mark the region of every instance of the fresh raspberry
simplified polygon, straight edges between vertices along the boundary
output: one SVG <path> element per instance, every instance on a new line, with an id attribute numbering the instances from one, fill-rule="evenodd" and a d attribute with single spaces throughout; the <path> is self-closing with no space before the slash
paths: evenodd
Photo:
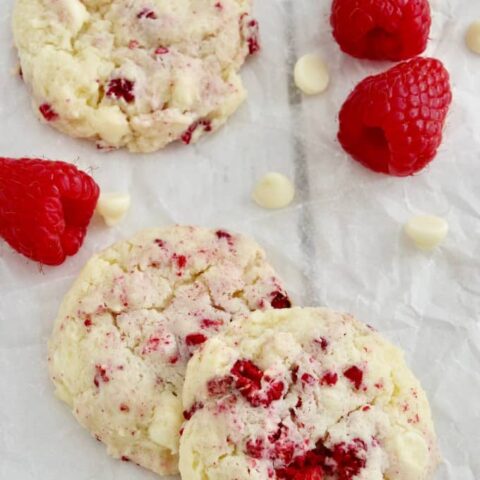
<path id="1" fill-rule="evenodd" d="M 452 98 L 449 81 L 449 74 L 439 60 L 428 58 L 418 58 L 402 63 L 379 75 L 368 77 L 358 84 L 343 105 L 339 115 L 339 129 L 338 138 L 344 149 L 365 166 L 375 171 L 397 176 L 408 176 L 420 171 L 434 158 L 442 140 L 442 132 L 446 117 Z"/>
<path id="2" fill-rule="evenodd" d="M 430 7 L 428 0 L 334 0 L 332 5 L 331 22 L 333 29 L 333 35 L 343 51 L 355 57 L 377 60 L 389 60 L 396 61 L 408 59 L 420 54 L 426 49 L 431 23 Z"/>
<path id="3" fill-rule="evenodd" d="M 67 257 L 76 254 L 83 242 L 91 218 L 95 209 L 99 195 L 99 187 L 90 176 L 67 163 L 24 158 L 17 160 L 0 157 L 0 234 L 15 250 L 29 258 L 47 265 L 61 265 Z"/>
<path id="4" fill-rule="evenodd" d="M 217 377 L 209 380 L 207 384 L 207 388 L 209 395 L 214 396 L 222 396 L 227 394 L 230 390 L 232 386 L 233 382 L 233 378 L 230 376 L 226 376 L 222 377 Z"/>

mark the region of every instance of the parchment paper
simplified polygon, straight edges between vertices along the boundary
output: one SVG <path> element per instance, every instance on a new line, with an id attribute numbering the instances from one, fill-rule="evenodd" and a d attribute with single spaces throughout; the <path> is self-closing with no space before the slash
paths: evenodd
<path id="1" fill-rule="evenodd" d="M 467 23 L 480 16 L 480 2 L 473 0 L 431 0 L 435 20 L 427 53 L 443 60 L 452 74 L 454 97 L 443 144 L 435 161 L 427 170 L 414 178 L 396 179 L 369 172 L 349 159 L 336 144 L 337 113 L 347 94 L 360 79 L 389 65 L 354 60 L 341 53 L 330 36 L 328 22 L 329 0 L 256 0 L 256 13 L 262 26 L 263 52 L 248 62 L 243 74 L 251 97 L 224 129 L 192 147 L 174 146 L 154 155 L 136 156 L 124 152 L 100 153 L 89 143 L 70 139 L 40 124 L 31 112 L 27 92 L 18 76 L 10 74 L 16 63 L 10 30 L 11 0 L 2 0 L 0 7 L 0 156 L 35 156 L 72 161 L 84 168 L 90 168 L 104 191 L 129 191 L 134 202 L 127 219 L 116 229 L 108 229 L 95 219 L 82 252 L 58 269 L 43 268 L 23 259 L 0 242 L 0 480 L 143 480 L 156 478 L 138 467 L 109 459 L 103 447 L 78 425 L 64 405 L 54 398 L 46 367 L 46 343 L 59 303 L 84 262 L 96 251 L 145 227 L 178 223 L 189 223 L 230 228 L 253 236 L 265 247 L 274 266 L 284 277 L 297 304 L 328 306 L 350 312 L 379 329 L 406 351 L 408 361 L 429 393 L 444 460 L 435 479 L 480 480 L 480 157 L 480 58 L 468 52 L 462 40 Z M 285 210 L 270 212 L 256 207 L 249 199 L 254 180 L 272 169 L 296 178 L 297 201 Z M 332 77 L 330 90 L 320 97 L 304 98 L 290 85 L 293 63 L 300 54 L 318 50 L 330 66 Z M 416 251 L 403 236 L 402 225 L 415 213 L 439 214 L 448 220 L 451 231 L 443 246 L 431 254 Z"/>

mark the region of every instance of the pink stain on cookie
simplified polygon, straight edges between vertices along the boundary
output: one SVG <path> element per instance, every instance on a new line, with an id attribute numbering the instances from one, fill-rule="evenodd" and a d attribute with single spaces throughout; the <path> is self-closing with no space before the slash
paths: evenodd
<path id="1" fill-rule="evenodd" d="M 162 46 L 158 46 L 160 47 L 157 47 L 155 51 L 154 50 L 155 55 L 164 55 L 168 53 L 169 53 L 169 48 Z"/>
<path id="2" fill-rule="evenodd" d="M 229 376 L 219 377 L 211 379 L 207 382 L 207 389 L 210 396 L 221 396 L 227 394 L 231 389 L 233 385 L 233 378 Z"/>
<path id="3" fill-rule="evenodd" d="M 135 96 L 133 92 L 134 88 L 134 82 L 130 80 L 123 78 L 115 78 L 110 81 L 107 88 L 106 96 L 111 98 L 122 99 L 127 103 L 131 103 L 135 100 Z"/>
<path id="4" fill-rule="evenodd" d="M 276 291 L 271 294 L 272 295 L 271 306 L 275 309 L 286 309 L 291 307 L 291 302 L 287 295 L 279 291 Z"/>
<path id="5" fill-rule="evenodd" d="M 161 340 L 158 336 L 153 336 L 148 339 L 148 340 L 142 351 L 142 354 L 145 355 L 158 351 L 160 344 Z"/>
<path id="6" fill-rule="evenodd" d="M 98 389 L 100 385 L 100 382 L 107 383 L 111 380 L 107 373 L 107 368 L 102 365 L 96 365 L 95 368 L 96 372 L 94 378 L 94 384 Z"/>
<path id="7" fill-rule="evenodd" d="M 224 325 L 224 321 L 222 320 L 202 319 L 200 325 L 202 329 L 211 329 L 218 330 Z"/>
<path id="8" fill-rule="evenodd" d="M 179 360 L 179 356 L 177 355 L 175 355 L 169 358 L 169 363 L 173 365 L 177 363 Z"/>
<path id="9" fill-rule="evenodd" d="M 343 374 L 354 386 L 356 390 L 359 390 L 362 384 L 363 378 L 363 371 L 358 367 L 354 365 L 349 368 L 343 372 Z"/>
<path id="10" fill-rule="evenodd" d="M 47 122 L 51 122 L 57 120 L 59 117 L 58 113 L 56 112 L 50 104 L 46 103 L 45 103 L 41 105 L 40 104 L 39 110 L 42 115 Z"/>
<path id="11" fill-rule="evenodd" d="M 179 269 L 184 269 L 187 263 L 187 258 L 185 257 L 187 256 L 174 254 L 172 258 L 173 260 L 176 264 Z"/>
<path id="12" fill-rule="evenodd" d="M 408 419 L 408 423 L 412 424 L 416 424 L 420 422 L 420 418 L 418 414 L 415 414 L 414 416 Z"/>
<path id="13" fill-rule="evenodd" d="M 131 49 L 135 49 L 139 47 L 139 42 L 136 40 L 131 40 L 128 45 L 128 48 Z"/>

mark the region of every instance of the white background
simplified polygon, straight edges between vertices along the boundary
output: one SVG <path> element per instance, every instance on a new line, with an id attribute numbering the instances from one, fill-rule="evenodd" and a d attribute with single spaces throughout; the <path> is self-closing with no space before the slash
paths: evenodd
<path id="1" fill-rule="evenodd" d="M 31 112 L 26 88 L 12 71 L 17 64 L 10 31 L 11 0 L 0 0 L 0 156 L 38 156 L 75 162 L 83 168 L 92 167 L 94 176 L 105 191 L 129 191 L 134 203 L 127 220 L 116 229 L 108 229 L 95 219 L 82 252 L 59 268 L 39 270 L 39 266 L 16 255 L 0 240 L 0 480 L 148 480 L 156 477 L 133 466 L 107 458 L 104 448 L 79 427 L 65 406 L 54 398 L 46 367 L 46 344 L 60 300 L 90 254 L 142 228 L 180 222 L 230 228 L 252 235 L 263 245 L 299 304 L 324 305 L 350 312 L 381 330 L 406 351 L 407 359 L 428 392 L 445 461 L 435 479 L 480 480 L 480 59 L 467 51 L 462 38 L 468 22 L 480 16 L 480 3 L 476 0 L 432 0 L 434 21 L 428 53 L 443 60 L 451 73 L 454 99 L 440 152 L 431 166 L 415 178 L 397 179 L 371 173 L 349 159 L 336 143 L 337 113 L 348 92 L 365 75 L 383 70 L 389 65 L 360 61 L 342 55 L 331 37 L 328 22 L 329 0 L 256 0 L 256 14 L 262 26 L 263 51 L 244 68 L 244 76 L 251 98 L 220 132 L 192 147 L 174 146 L 152 156 L 132 155 L 125 152 L 102 153 L 86 142 L 69 139 L 39 123 Z M 304 99 L 290 86 L 292 66 L 299 54 L 318 50 L 331 67 L 331 89 L 322 96 Z M 287 209 L 272 213 L 256 207 L 249 199 L 254 180 L 272 169 L 296 179 L 297 201 Z M 429 255 L 413 249 L 402 233 L 402 224 L 416 213 L 436 213 L 446 218 L 452 230 L 442 247 Z"/>

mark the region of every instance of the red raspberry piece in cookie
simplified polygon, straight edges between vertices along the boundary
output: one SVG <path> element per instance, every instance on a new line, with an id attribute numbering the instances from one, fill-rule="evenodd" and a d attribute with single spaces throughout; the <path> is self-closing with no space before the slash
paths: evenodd
<path id="1" fill-rule="evenodd" d="M 441 143 L 444 124 L 452 98 L 448 73 L 440 61 L 432 58 L 418 58 L 402 63 L 379 75 L 368 77 L 358 84 L 343 105 L 339 115 L 339 129 L 338 138 L 343 148 L 356 160 L 371 170 L 397 176 L 407 176 L 418 172 L 433 160 Z"/>
<path id="2" fill-rule="evenodd" d="M 68 256 L 75 255 L 82 245 L 99 197 L 99 188 L 92 177 L 68 163 L 25 158 L 19 159 L 0 158 L 0 234 L 16 251 L 29 258 L 46 265 L 61 265 Z"/>
<path id="3" fill-rule="evenodd" d="M 346 53 L 359 58 L 365 58 L 377 60 L 390 60 L 395 61 L 409 59 L 422 53 L 426 47 L 431 25 L 431 19 L 430 8 L 428 0 L 334 0 L 332 4 L 331 17 L 331 24 L 333 28 L 333 35 L 342 50 Z"/>
<path id="4" fill-rule="evenodd" d="M 238 360 L 232 368 L 231 372 L 235 380 L 235 386 L 240 392 L 242 396 L 246 398 L 251 405 L 255 407 L 261 406 L 268 407 L 273 401 L 281 399 L 284 389 L 284 384 L 280 381 L 275 381 L 269 377 L 264 375 L 263 371 L 257 367 L 254 363 L 249 360 Z M 261 384 L 264 379 L 264 385 Z"/>

